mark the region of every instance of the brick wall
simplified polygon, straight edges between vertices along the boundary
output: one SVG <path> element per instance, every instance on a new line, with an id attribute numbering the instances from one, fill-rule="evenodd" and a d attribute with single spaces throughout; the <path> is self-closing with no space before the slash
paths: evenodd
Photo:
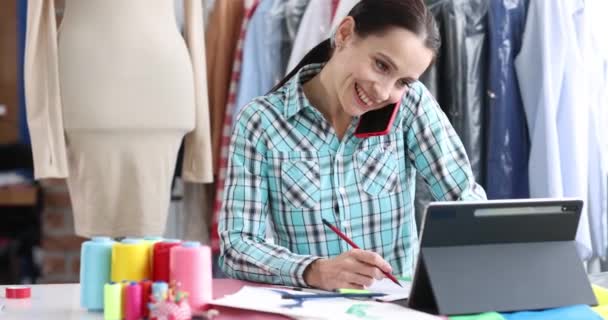
<path id="1" fill-rule="evenodd" d="M 80 256 L 80 248 L 82 243 L 85 239 L 75 235 L 74 228 L 73 218 L 68 190 L 64 180 L 46 180 L 42 182 L 45 198 L 45 206 L 42 216 L 42 228 L 41 251 L 40 257 L 42 277 L 40 282 L 45 283 L 55 283 L 78 282 L 79 278 Z"/>

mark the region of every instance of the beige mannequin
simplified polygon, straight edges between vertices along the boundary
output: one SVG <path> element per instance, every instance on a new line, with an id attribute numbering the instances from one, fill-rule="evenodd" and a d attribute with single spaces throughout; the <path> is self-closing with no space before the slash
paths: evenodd
<path id="1" fill-rule="evenodd" d="M 200 0 L 184 0 L 185 43 L 176 24 L 174 0 L 67 0 L 61 25 L 57 33 L 53 0 L 29 0 L 24 72 L 28 122 L 31 136 L 36 178 L 67 178 L 73 206 L 76 234 L 83 236 L 103 235 L 120 236 L 163 235 L 170 199 L 170 188 L 179 146 L 185 134 L 185 150 L 182 176 L 186 181 L 203 183 L 212 181 L 212 175 L 202 9 Z"/>

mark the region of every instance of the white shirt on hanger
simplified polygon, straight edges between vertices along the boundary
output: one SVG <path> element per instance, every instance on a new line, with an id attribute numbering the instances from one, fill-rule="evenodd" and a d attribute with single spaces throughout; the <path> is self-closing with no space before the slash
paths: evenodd
<path id="1" fill-rule="evenodd" d="M 302 18 L 292 49 L 286 71 L 287 74 L 294 68 L 309 51 L 321 42 L 327 39 L 331 25 L 331 1 L 327 0 L 311 0 L 306 9 Z"/>
<path id="2" fill-rule="evenodd" d="M 608 10 L 608 3 L 604 0 L 585 0 L 585 13 L 583 22 L 586 28 L 583 33 L 584 60 L 588 82 L 590 110 L 589 139 L 589 193 L 588 205 L 593 250 L 596 255 L 603 258 L 607 256 L 608 244 L 608 154 L 608 130 L 606 130 L 608 122 L 608 39 L 605 35 L 605 31 L 608 27 L 608 22 L 605 18 L 605 14 Z"/>
<path id="3" fill-rule="evenodd" d="M 533 198 L 550 197 L 575 197 L 588 201 L 589 113 L 589 94 L 581 47 L 582 19 L 584 12 L 584 4 L 582 0 L 545 0 L 530 2 L 521 51 L 515 60 L 515 65 L 531 140 L 531 146 L 529 162 L 530 194 Z M 588 209 L 587 203 L 583 209 L 577 232 L 577 240 L 581 257 L 586 260 L 591 257 L 591 242 Z"/>

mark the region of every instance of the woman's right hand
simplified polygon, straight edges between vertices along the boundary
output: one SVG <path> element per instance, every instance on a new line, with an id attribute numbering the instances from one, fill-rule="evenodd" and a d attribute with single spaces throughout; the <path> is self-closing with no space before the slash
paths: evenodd
<path id="1" fill-rule="evenodd" d="M 382 271 L 392 273 L 392 267 L 379 255 L 373 252 L 357 249 L 353 249 L 334 258 L 326 259 L 319 259 L 310 264 L 304 272 L 304 279 L 309 286 L 330 291 L 342 288 L 346 288 L 363 289 L 373 284 L 374 281 L 385 277 Z"/>

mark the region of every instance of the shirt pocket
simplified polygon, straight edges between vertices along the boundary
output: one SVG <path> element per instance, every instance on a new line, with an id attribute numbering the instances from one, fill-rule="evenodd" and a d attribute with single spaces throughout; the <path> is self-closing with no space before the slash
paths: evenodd
<path id="1" fill-rule="evenodd" d="M 357 152 L 355 159 L 357 165 L 360 188 L 372 196 L 378 196 L 395 193 L 398 189 L 399 181 L 399 172 L 397 159 L 392 148 L 374 147 L 375 148 L 365 149 Z"/>
<path id="2" fill-rule="evenodd" d="M 296 208 L 314 208 L 318 206 L 320 201 L 321 189 L 320 167 L 318 157 L 314 157 L 309 155 L 304 155 L 290 154 L 288 158 L 282 160 L 281 165 L 281 187 L 282 195 L 287 202 L 292 206 Z"/>

